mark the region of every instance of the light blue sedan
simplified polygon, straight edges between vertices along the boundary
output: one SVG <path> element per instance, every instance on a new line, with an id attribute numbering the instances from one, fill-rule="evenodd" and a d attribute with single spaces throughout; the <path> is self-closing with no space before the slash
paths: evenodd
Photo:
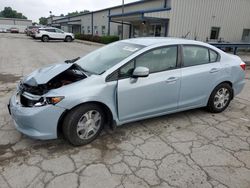
<path id="1" fill-rule="evenodd" d="M 217 113 L 224 111 L 234 97 L 241 92 L 244 86 L 245 70 L 245 65 L 239 57 L 228 54 L 208 44 L 196 41 L 172 38 L 140 38 L 120 41 L 106 46 L 95 51 L 82 58 L 66 61 L 62 64 L 45 67 L 35 71 L 21 81 L 15 94 L 10 98 L 9 110 L 17 129 L 24 134 L 37 139 L 56 139 L 61 133 L 72 145 L 81 145 L 89 143 L 97 137 L 104 126 L 107 125 L 111 128 L 127 123 L 195 108 L 206 107 L 210 112 Z"/>

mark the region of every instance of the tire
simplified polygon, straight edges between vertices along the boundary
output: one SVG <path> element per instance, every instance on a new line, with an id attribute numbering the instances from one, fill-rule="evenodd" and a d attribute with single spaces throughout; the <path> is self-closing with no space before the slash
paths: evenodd
<path id="1" fill-rule="evenodd" d="M 45 35 L 46 36 L 42 36 L 42 41 L 45 42 L 49 42 L 49 37 Z"/>
<path id="2" fill-rule="evenodd" d="M 72 42 L 72 37 L 70 36 L 66 36 L 65 41 L 66 42 Z"/>
<path id="3" fill-rule="evenodd" d="M 100 133 L 104 126 L 105 118 L 105 114 L 103 110 L 97 105 L 93 104 L 86 104 L 77 107 L 71 110 L 66 116 L 63 122 L 62 128 L 64 137 L 69 141 L 72 145 L 77 146 L 85 145 L 91 142 L 96 139 L 96 138 Z M 99 120 L 95 122 L 94 119 L 99 119 Z"/>
<path id="4" fill-rule="evenodd" d="M 227 83 L 223 83 L 219 85 L 213 90 L 213 91 L 210 96 L 207 107 L 207 110 L 213 113 L 220 113 L 224 111 L 229 105 L 231 101 L 233 98 L 233 91 L 232 87 L 228 84 Z"/>

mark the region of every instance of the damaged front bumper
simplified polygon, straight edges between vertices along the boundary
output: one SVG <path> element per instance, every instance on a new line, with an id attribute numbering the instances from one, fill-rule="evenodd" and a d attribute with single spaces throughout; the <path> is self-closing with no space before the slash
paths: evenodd
<path id="1" fill-rule="evenodd" d="M 8 107 L 11 115 L 14 121 L 15 126 L 17 130 L 26 135 L 33 138 L 42 140 L 55 139 L 58 137 L 57 132 L 57 127 L 60 116 L 62 115 L 65 110 L 64 108 L 58 107 L 54 105 L 49 105 L 38 107 L 24 107 L 19 103 L 18 102 L 17 95 L 13 95 L 10 100 L 9 106 Z"/>

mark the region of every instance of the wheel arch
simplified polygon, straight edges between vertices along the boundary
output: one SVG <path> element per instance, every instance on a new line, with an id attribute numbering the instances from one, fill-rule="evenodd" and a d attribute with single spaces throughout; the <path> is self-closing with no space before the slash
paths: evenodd
<path id="1" fill-rule="evenodd" d="M 113 118 L 113 116 L 112 112 L 109 107 L 105 104 L 101 102 L 97 101 L 87 101 L 89 102 L 84 102 L 79 104 L 75 106 L 70 109 L 66 109 L 62 114 L 59 119 L 57 125 L 57 136 L 60 137 L 62 136 L 62 126 L 64 119 L 69 112 L 74 109 L 82 105 L 91 104 L 95 104 L 101 107 L 104 111 L 106 119 L 105 120 L 105 126 L 107 126 L 111 129 L 113 130 L 115 128 L 116 124 Z"/>
<path id="2" fill-rule="evenodd" d="M 50 38 L 49 35 L 45 34 L 43 34 L 41 38 L 44 38 L 42 37 L 47 36 L 49 38 Z"/>
<path id="3" fill-rule="evenodd" d="M 230 85 L 232 89 L 232 93 L 233 91 L 232 96 L 232 100 L 234 98 L 234 94 L 233 83 L 232 82 L 227 80 L 228 81 L 224 81 L 217 85 L 216 88 L 218 85 L 225 84 L 223 83 Z"/>
<path id="4" fill-rule="evenodd" d="M 66 35 L 65 38 L 65 40 L 68 36 L 69 37 L 72 39 L 74 38 L 70 35 Z"/>
<path id="5" fill-rule="evenodd" d="M 230 85 L 232 89 L 233 93 L 232 94 L 232 100 L 234 98 L 234 94 L 233 83 L 231 81 L 227 80 L 225 81 L 223 81 L 219 83 L 214 87 L 210 93 L 209 97 L 208 95 L 207 103 L 206 104 L 208 105 L 210 97 L 212 94 L 215 88 L 220 85 L 225 83 L 226 84 Z"/>

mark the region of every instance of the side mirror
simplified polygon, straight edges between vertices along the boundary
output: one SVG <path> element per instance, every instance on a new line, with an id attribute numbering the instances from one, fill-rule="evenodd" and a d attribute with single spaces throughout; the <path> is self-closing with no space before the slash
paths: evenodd
<path id="1" fill-rule="evenodd" d="M 148 77 L 149 75 L 149 69 L 146 67 L 136 67 L 134 71 L 133 72 L 132 77 L 135 78 L 144 77 Z"/>

